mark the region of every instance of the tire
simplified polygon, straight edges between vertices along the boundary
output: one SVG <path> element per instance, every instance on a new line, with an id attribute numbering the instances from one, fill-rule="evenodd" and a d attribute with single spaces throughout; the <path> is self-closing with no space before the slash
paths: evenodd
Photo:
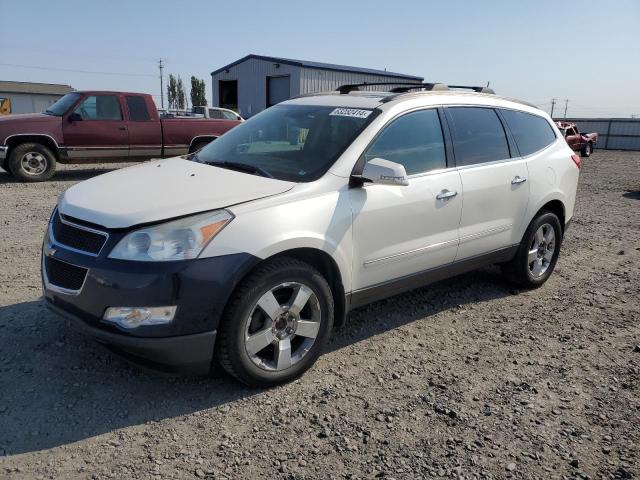
<path id="1" fill-rule="evenodd" d="M 199 142 L 197 143 L 196 143 L 190 148 L 189 153 L 192 153 L 197 152 L 203 148 L 211 142 Z"/>
<path id="2" fill-rule="evenodd" d="M 532 220 L 524 235 L 514 259 L 502 266 L 503 271 L 508 278 L 523 287 L 528 288 L 538 288 L 546 282 L 554 270 L 561 248 L 563 233 L 560 221 L 556 214 L 548 211 L 542 211 Z"/>
<path id="3" fill-rule="evenodd" d="M 19 180 L 23 182 L 39 182 L 48 180 L 54 174 L 56 167 L 56 160 L 55 156 L 50 149 L 39 143 L 24 143 L 17 146 L 11 150 L 8 161 L 8 167 L 12 174 Z"/>
<path id="4" fill-rule="evenodd" d="M 585 157 L 590 157 L 593 151 L 593 147 L 592 143 L 588 142 L 582 150 L 581 152 L 581 156 L 587 158 Z"/>
<path id="5" fill-rule="evenodd" d="M 288 382 L 300 376 L 312 366 L 324 349 L 329 339 L 334 319 L 334 302 L 330 287 L 324 277 L 310 265 L 292 258 L 282 257 L 270 260 L 259 266 L 236 288 L 221 320 L 215 350 L 217 360 L 226 371 L 241 382 L 252 387 L 267 387 Z M 304 307 L 298 311 L 294 305 L 296 301 Z"/>

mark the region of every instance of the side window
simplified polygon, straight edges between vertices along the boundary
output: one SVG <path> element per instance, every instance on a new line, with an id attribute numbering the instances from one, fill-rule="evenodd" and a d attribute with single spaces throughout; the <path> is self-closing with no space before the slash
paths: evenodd
<path id="1" fill-rule="evenodd" d="M 83 102 L 76 108 L 75 113 L 79 114 L 83 120 L 122 120 L 122 114 L 119 102 L 117 96 L 113 95 L 92 95 L 85 98 Z"/>
<path id="2" fill-rule="evenodd" d="M 223 118 L 222 113 L 220 110 L 214 109 L 209 109 L 209 118 L 216 119 L 221 119 Z"/>
<path id="3" fill-rule="evenodd" d="M 131 121 L 149 121 L 150 117 L 144 97 L 138 96 L 126 96 L 126 100 L 127 106 L 129 113 L 129 117 Z"/>
<path id="4" fill-rule="evenodd" d="M 377 157 L 392 161 L 403 165 L 408 175 L 425 172 L 446 167 L 446 158 L 442 130 L 437 110 L 433 109 L 428 109 L 406 114 L 390 123 L 375 140 L 365 153 L 365 161 L 369 161 Z"/>
<path id="5" fill-rule="evenodd" d="M 524 112 L 509 110 L 501 110 L 504 119 L 515 140 L 521 155 L 526 156 L 543 149 L 555 141 L 556 137 L 552 128 L 544 118 Z"/>
<path id="6" fill-rule="evenodd" d="M 448 111 L 452 122 L 453 143 L 457 166 L 472 165 L 511 158 L 506 136 L 501 122 L 495 111 L 490 108 L 466 107 L 450 107 Z"/>
<path id="7" fill-rule="evenodd" d="M 224 111 L 222 111 L 222 113 L 225 119 L 232 120 L 238 120 L 238 116 L 232 112 Z"/>

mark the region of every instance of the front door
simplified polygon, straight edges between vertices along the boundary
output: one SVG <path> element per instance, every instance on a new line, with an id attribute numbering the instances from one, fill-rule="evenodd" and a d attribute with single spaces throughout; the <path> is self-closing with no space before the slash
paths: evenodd
<path id="1" fill-rule="evenodd" d="M 381 158 L 401 164 L 405 167 L 409 180 L 409 186 L 391 186 L 366 184 L 361 188 L 350 188 L 350 197 L 353 219 L 353 291 L 361 290 L 413 274 L 451 263 L 454 259 L 458 244 L 458 228 L 462 207 L 462 187 L 459 173 L 453 168 L 448 168 L 440 119 L 437 109 L 426 109 L 405 114 L 391 121 L 367 149 L 364 154 L 364 161 Z"/>
<path id="2" fill-rule="evenodd" d="M 464 195 L 464 204 L 460 226 L 460 241 L 456 261 L 488 253 L 518 243 L 517 234 L 524 219 L 529 198 L 528 170 L 526 160 L 520 159 L 516 151 L 512 154 L 504 126 L 496 112 L 492 108 L 472 107 L 450 107 L 446 109 L 452 136 L 457 168 L 460 173 Z"/>
<path id="3" fill-rule="evenodd" d="M 114 94 L 91 94 L 82 99 L 78 106 L 63 120 L 63 135 L 69 158 L 74 159 L 127 159 L 129 150 L 127 124 L 123 116 L 123 110 L 118 96 Z"/>

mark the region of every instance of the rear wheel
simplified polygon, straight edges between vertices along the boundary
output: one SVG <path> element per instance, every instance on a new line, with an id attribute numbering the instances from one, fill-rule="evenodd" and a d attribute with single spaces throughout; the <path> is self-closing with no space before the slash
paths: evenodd
<path id="1" fill-rule="evenodd" d="M 333 323 L 334 304 L 330 288 L 322 275 L 308 264 L 291 258 L 278 258 L 261 265 L 237 288 L 225 312 L 219 329 L 216 350 L 216 355 L 220 363 L 227 372 L 245 384 L 252 386 L 270 386 L 290 381 L 298 377 L 312 366 L 323 350 L 329 338 Z"/>
<path id="2" fill-rule="evenodd" d="M 593 147 L 592 143 L 588 142 L 583 148 L 581 154 L 582 157 L 590 157 L 593 151 Z"/>
<path id="3" fill-rule="evenodd" d="M 19 180 L 25 182 L 38 182 L 48 180 L 54 174 L 56 166 L 56 160 L 54 155 L 50 149 L 39 143 L 25 143 L 17 146 L 11 150 L 8 162 L 8 167 L 12 174 Z"/>
<path id="4" fill-rule="evenodd" d="M 527 288 L 537 288 L 547 281 L 554 269 L 559 255 L 563 234 L 560 222 L 557 216 L 553 212 L 543 211 L 533 219 L 526 231 L 514 259 L 503 266 L 503 271 L 513 281 Z"/>

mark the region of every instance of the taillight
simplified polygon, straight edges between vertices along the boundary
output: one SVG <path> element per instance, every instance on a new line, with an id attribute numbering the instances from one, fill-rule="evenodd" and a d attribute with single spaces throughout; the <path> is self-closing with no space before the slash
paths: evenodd
<path id="1" fill-rule="evenodd" d="M 570 157 L 578 168 L 579 169 L 581 168 L 582 164 L 580 156 L 574 154 Z"/>

